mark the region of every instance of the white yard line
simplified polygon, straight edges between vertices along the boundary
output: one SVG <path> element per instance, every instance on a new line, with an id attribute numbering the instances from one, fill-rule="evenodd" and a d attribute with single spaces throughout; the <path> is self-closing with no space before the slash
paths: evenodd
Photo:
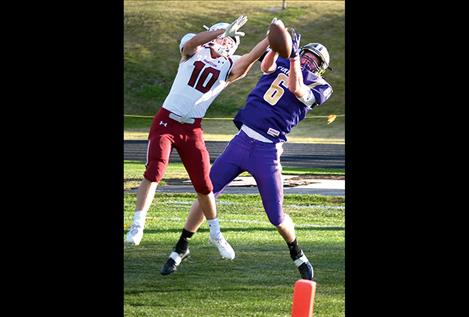
<path id="1" fill-rule="evenodd" d="M 269 226 L 272 223 L 265 221 L 250 220 L 236 219 L 223 219 L 222 223 L 237 223 L 256 224 Z M 345 229 L 345 227 L 343 226 L 320 225 L 313 224 L 298 224 L 294 226 L 297 228 L 332 228 Z M 153 217 L 156 219 L 154 220 L 173 221 L 180 222 L 186 220 L 178 217 Z"/>
<path id="2" fill-rule="evenodd" d="M 311 208 L 312 209 L 337 209 L 344 210 L 346 206 L 337 206 L 317 205 L 302 205 L 286 204 L 282 207 L 290 208 L 307 209 Z M 237 202 L 223 201 L 217 201 L 217 204 L 224 205 L 234 205 L 238 204 L 243 207 L 247 205 L 246 204 L 236 203 Z M 191 205 L 194 203 L 191 201 L 174 201 L 170 203 L 173 205 Z"/>

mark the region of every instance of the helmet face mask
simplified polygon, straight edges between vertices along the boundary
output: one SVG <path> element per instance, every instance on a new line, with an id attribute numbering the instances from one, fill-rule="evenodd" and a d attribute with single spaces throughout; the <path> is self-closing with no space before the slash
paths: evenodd
<path id="1" fill-rule="evenodd" d="M 313 64 L 313 70 L 309 69 L 309 70 L 318 75 L 322 76 L 327 69 L 332 70 L 329 66 L 330 58 L 327 48 L 323 45 L 319 43 L 309 43 L 301 48 L 300 53 L 301 58 L 307 60 L 307 62 L 301 64 L 307 68 L 307 69 L 312 66 L 307 64 Z M 307 55 L 305 56 L 306 52 L 310 52 L 315 56 L 318 61 L 310 61 L 314 60 Z M 319 60 L 319 65 L 318 63 Z"/>
<path id="2" fill-rule="evenodd" d="M 318 73 L 322 70 L 321 69 L 319 65 L 321 64 L 320 58 L 308 51 L 305 51 L 301 57 L 300 61 L 301 63 L 302 69 L 306 69 L 314 73 Z"/>
<path id="3" fill-rule="evenodd" d="M 235 36 L 234 38 L 230 37 L 219 37 L 207 43 L 219 54 L 226 57 L 233 55 L 238 47 L 240 42 L 239 36 Z M 207 30 L 210 31 L 229 28 L 230 24 L 221 22 L 213 25 Z"/>
<path id="4" fill-rule="evenodd" d="M 237 45 L 234 39 L 230 37 L 224 37 L 222 38 L 218 38 L 210 42 L 210 44 L 215 51 L 219 54 L 226 57 L 233 55 L 237 48 Z"/>

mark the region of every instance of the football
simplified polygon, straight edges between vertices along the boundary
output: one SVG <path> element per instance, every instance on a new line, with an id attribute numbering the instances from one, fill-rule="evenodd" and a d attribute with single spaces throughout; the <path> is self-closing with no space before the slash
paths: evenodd
<path id="1" fill-rule="evenodd" d="M 291 37 L 289 33 L 283 24 L 284 23 L 273 23 L 270 24 L 268 37 L 271 49 L 276 52 L 282 57 L 287 58 L 290 56 L 292 45 L 292 41 Z"/>

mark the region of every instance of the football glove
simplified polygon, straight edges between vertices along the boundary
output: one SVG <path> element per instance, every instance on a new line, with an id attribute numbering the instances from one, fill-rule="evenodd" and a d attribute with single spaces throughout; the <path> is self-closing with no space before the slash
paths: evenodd
<path id="1" fill-rule="evenodd" d="M 289 28 L 289 32 L 291 36 L 292 40 L 292 48 L 290 56 L 291 59 L 294 59 L 298 57 L 299 55 L 299 49 L 301 37 L 301 34 L 297 33 L 296 32 L 294 28 Z"/>
<path id="2" fill-rule="evenodd" d="M 247 16 L 242 15 L 237 19 L 229 25 L 229 26 L 225 31 L 220 37 L 224 37 L 228 36 L 234 38 L 235 36 L 239 36 L 241 37 L 245 36 L 245 32 L 241 32 L 237 31 L 248 21 Z"/>

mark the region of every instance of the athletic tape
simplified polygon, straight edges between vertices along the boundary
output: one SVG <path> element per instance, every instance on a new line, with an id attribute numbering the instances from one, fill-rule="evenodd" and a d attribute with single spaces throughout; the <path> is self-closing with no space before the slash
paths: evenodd
<path id="1" fill-rule="evenodd" d="M 182 260 L 181 256 L 177 253 L 176 252 L 172 252 L 169 257 L 173 259 L 174 260 L 176 265 L 179 265 L 180 264 Z"/>
<path id="2" fill-rule="evenodd" d="M 295 265 L 298 267 L 304 263 L 308 262 L 308 260 L 306 256 L 304 255 L 294 261 Z"/>

